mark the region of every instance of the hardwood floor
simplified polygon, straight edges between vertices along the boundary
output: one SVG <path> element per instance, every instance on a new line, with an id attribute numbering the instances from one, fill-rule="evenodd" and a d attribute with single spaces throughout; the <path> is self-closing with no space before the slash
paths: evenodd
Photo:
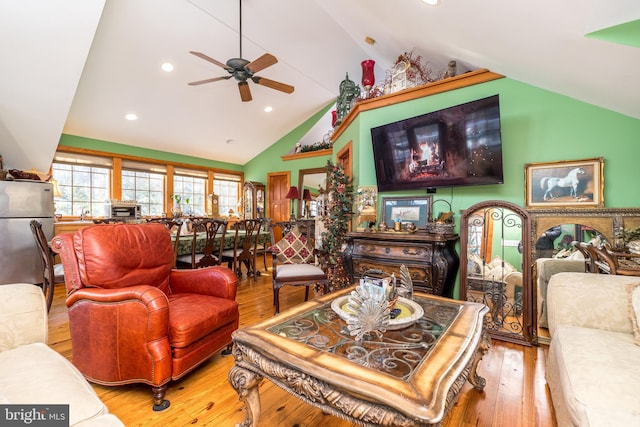
<path id="1" fill-rule="evenodd" d="M 480 363 L 479 374 L 488 381 L 482 393 L 466 383 L 443 425 L 447 427 L 468 426 L 545 426 L 556 426 L 551 400 L 544 378 L 547 347 L 528 347 L 492 340 L 492 347 Z M 171 402 L 170 408 L 160 413 L 153 412 L 150 386 L 134 385 L 115 387 L 92 385 L 112 413 L 116 415 L 128 426 L 233 426 L 245 418 L 244 408 L 235 391 L 228 383 L 227 375 L 234 362 L 232 356 L 222 356 L 218 354 L 180 381 L 169 384 L 166 396 Z M 352 424 L 314 408 L 293 397 L 265 379 L 260 386 L 262 413 L 260 425 L 266 427 L 290 426 L 295 427 L 346 427 Z M 263 271 L 257 281 L 242 278 L 237 297 L 240 307 L 240 327 L 271 317 L 273 313 L 271 282 L 270 274 Z M 63 285 L 57 285 L 53 305 L 49 318 L 49 346 L 71 360 L 71 344 Z M 284 287 L 280 294 L 282 310 L 300 303 L 304 300 L 304 288 Z"/>

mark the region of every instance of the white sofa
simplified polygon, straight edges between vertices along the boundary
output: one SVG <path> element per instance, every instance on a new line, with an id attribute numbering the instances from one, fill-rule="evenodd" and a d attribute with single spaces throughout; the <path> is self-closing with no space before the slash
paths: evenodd
<path id="1" fill-rule="evenodd" d="M 45 299 L 40 288 L 31 284 L 0 284 L 0 405 L 9 404 L 34 405 L 69 404 L 69 426 L 121 427 L 125 426 L 118 418 L 108 412 L 107 408 L 78 370 L 66 359 L 47 345 L 48 331 L 48 316 Z M 4 415 L 0 414 L 0 426 Z"/>
<path id="2" fill-rule="evenodd" d="M 538 327 L 548 328 L 548 320 L 546 303 L 548 283 L 552 276 L 560 272 L 585 272 L 585 259 L 579 257 L 580 252 L 575 252 L 579 256 L 570 258 L 540 258 L 536 259 L 536 280 Z"/>
<path id="3" fill-rule="evenodd" d="M 546 366 L 546 378 L 551 394 L 558 425 L 563 426 L 640 426 L 640 346 L 635 343 L 627 284 L 640 284 L 640 277 L 631 277 L 599 274 L 563 272 L 552 275 L 547 291 L 547 302 L 549 329 L 551 339 Z"/>

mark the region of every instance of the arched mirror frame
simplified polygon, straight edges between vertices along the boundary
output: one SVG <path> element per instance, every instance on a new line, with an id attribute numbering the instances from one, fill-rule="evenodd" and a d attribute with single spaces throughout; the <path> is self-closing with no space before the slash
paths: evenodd
<path id="1" fill-rule="evenodd" d="M 483 298 L 487 297 L 491 300 L 489 304 L 499 301 L 491 310 L 501 310 L 495 317 L 502 319 L 502 309 L 509 312 L 511 318 L 517 309 L 519 321 L 502 323 L 489 318 L 486 324 L 488 334 L 494 338 L 527 345 L 535 344 L 537 340 L 534 311 L 534 295 L 531 280 L 531 253 L 526 249 L 530 247 L 530 221 L 528 212 L 515 204 L 506 201 L 492 200 L 475 204 L 467 209 L 462 213 L 460 230 L 461 239 L 460 296 L 461 300 L 473 299 L 468 291 L 470 284 L 468 277 L 468 265 L 469 241 L 470 237 L 469 228 L 472 224 L 473 218 L 479 212 L 489 212 L 495 222 L 499 221 L 515 228 L 520 227 L 520 239 L 522 250 L 521 266 L 514 266 L 522 272 L 521 293 L 521 301 L 517 304 L 514 296 L 513 303 L 508 301 L 506 295 L 506 289 L 502 290 L 497 295 L 493 290 L 484 293 Z M 492 250 L 492 256 L 496 252 Z"/>
<path id="2" fill-rule="evenodd" d="M 320 184 L 326 192 L 326 187 L 327 183 L 326 178 L 327 167 L 317 167 L 319 168 L 299 169 L 299 178 L 298 182 L 299 194 L 300 197 L 297 204 L 298 212 L 300 217 L 304 217 L 304 203 L 302 199 L 305 187 L 305 178 L 313 177 L 317 178 L 316 175 L 324 175 L 324 180 L 318 179 L 314 179 L 313 182 L 307 183 L 306 187 L 310 187 L 316 190 Z"/>

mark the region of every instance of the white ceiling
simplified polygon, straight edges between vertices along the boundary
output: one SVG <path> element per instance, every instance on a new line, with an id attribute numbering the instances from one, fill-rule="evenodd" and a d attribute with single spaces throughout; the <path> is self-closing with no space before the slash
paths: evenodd
<path id="1" fill-rule="evenodd" d="M 640 51 L 636 48 L 588 38 L 583 35 L 600 27 L 640 18 L 640 8 L 636 0 L 542 0 L 538 1 L 490 0 L 476 1 L 440 0 L 440 6 L 430 7 L 418 0 L 243 0 L 243 57 L 251 61 L 268 51 L 280 60 L 257 75 L 296 86 L 291 95 L 250 83 L 254 101 L 242 103 L 234 79 L 190 87 L 188 82 L 226 75 L 225 70 L 187 53 L 194 49 L 223 62 L 239 55 L 238 0 L 0 0 L 0 55 L 4 70 L 0 85 L 0 154 L 4 155 L 6 168 L 47 170 L 61 132 L 86 137 L 239 164 L 244 164 L 335 99 L 346 72 L 357 83 L 361 76 L 360 61 L 369 58 L 376 60 L 376 78 L 379 82 L 400 53 L 413 50 L 424 58 L 435 71 L 443 70 L 450 59 L 457 60 L 459 72 L 482 67 L 515 79 L 640 119 L 640 78 Z M 168 60 L 176 67 L 172 73 L 161 72 L 160 65 Z M 132 122 L 124 120 L 125 113 L 134 112 L 140 119 Z M 366 35 L 377 41 L 373 46 L 365 42 Z M 263 110 L 268 104 L 274 108 L 268 115 Z"/>

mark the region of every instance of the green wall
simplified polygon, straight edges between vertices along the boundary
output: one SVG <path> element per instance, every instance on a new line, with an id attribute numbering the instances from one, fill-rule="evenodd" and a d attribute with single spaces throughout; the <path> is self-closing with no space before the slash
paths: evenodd
<path id="1" fill-rule="evenodd" d="M 295 129 L 276 142 L 245 165 L 245 180 L 251 180 L 266 183 L 267 173 L 272 172 L 276 172 L 291 171 L 291 184 L 298 186 L 298 170 L 303 169 L 320 167 L 326 165 L 327 161 L 331 159 L 331 155 L 313 157 L 296 160 L 282 160 L 281 156 L 286 155 L 290 152 L 295 145 L 324 115 L 330 107 L 334 104 L 335 100 L 332 101 L 311 117 Z M 327 123 L 327 131 L 331 129 L 331 123 Z"/>
<path id="2" fill-rule="evenodd" d="M 241 165 L 194 157 L 173 153 L 137 147 L 118 143 L 99 140 L 71 135 L 63 134 L 62 135 L 58 144 L 72 147 L 96 150 L 116 154 L 121 154 L 166 161 L 177 162 L 211 168 L 221 169 L 233 171 L 243 171 L 243 166 Z"/>
<path id="3" fill-rule="evenodd" d="M 640 167 L 636 164 L 640 155 L 640 120 L 614 112 L 507 78 L 497 80 L 360 113 L 334 143 L 333 156 L 322 156 L 286 161 L 281 159 L 324 114 L 333 105 L 333 100 L 302 124 L 243 166 L 78 137 L 62 134 L 60 144 L 112 152 L 245 172 L 245 179 L 266 183 L 267 172 L 291 171 L 292 184 L 297 185 L 299 169 L 325 166 L 328 160 L 335 160 L 335 154 L 349 142 L 353 141 L 354 185 L 376 185 L 369 128 L 496 94 L 500 94 L 504 174 L 504 184 L 446 189 L 438 189 L 434 197 L 450 201 L 459 226 L 460 211 L 478 202 L 496 199 L 509 201 L 524 206 L 524 167 L 526 163 L 574 160 L 598 157 L 604 157 L 604 202 L 607 207 L 640 207 L 640 193 L 635 186 L 640 180 Z M 424 190 L 390 193 L 381 193 L 379 197 L 394 196 L 425 195 Z"/>
<path id="4" fill-rule="evenodd" d="M 605 158 L 604 175 L 604 199 L 606 207 L 636 207 L 640 205 L 640 192 L 634 188 L 633 183 L 640 182 L 640 167 L 636 166 L 636 160 L 640 154 L 640 120 L 626 116 L 507 78 L 497 80 L 362 113 L 334 144 L 334 153 L 352 139 L 354 143 L 354 180 L 357 185 L 372 185 L 376 184 L 370 133 L 369 128 L 496 94 L 500 94 L 504 173 L 504 184 L 446 189 L 438 189 L 434 197 L 449 200 L 455 213 L 477 202 L 493 199 L 507 200 L 523 207 L 524 203 L 524 167 L 526 163 L 571 160 L 599 157 Z M 393 193 L 381 193 L 380 196 L 425 195 L 426 191 L 408 191 Z"/>
<path id="5" fill-rule="evenodd" d="M 500 94 L 504 174 L 504 184 L 444 189 L 438 189 L 433 199 L 444 199 L 450 202 L 456 215 L 456 230 L 459 229 L 460 211 L 478 202 L 498 199 L 524 206 L 525 163 L 584 159 L 598 157 L 604 157 L 604 202 L 607 207 L 640 207 L 640 193 L 634 185 L 640 181 L 640 166 L 635 165 L 640 155 L 640 120 L 614 112 L 507 78 L 497 80 L 360 113 L 334 143 L 333 150 L 334 155 L 349 142 L 353 141 L 354 185 L 376 185 L 370 130 L 373 127 L 493 95 Z M 293 132 L 250 163 L 245 171 L 255 180 L 264 181 L 268 170 L 271 163 L 276 164 L 283 169 L 295 169 L 317 167 L 326 164 L 327 158 L 314 158 L 281 164 L 276 157 L 287 152 L 297 141 Z M 426 195 L 426 191 L 379 193 L 379 200 L 386 196 Z M 516 260 L 515 248 L 507 248 L 515 252 L 507 257 L 515 266 L 519 266 Z M 297 176 L 292 172 L 292 181 L 297 183 Z M 458 295 L 458 279 L 453 295 Z M 259 171 L 256 165 L 262 165 Z"/>

